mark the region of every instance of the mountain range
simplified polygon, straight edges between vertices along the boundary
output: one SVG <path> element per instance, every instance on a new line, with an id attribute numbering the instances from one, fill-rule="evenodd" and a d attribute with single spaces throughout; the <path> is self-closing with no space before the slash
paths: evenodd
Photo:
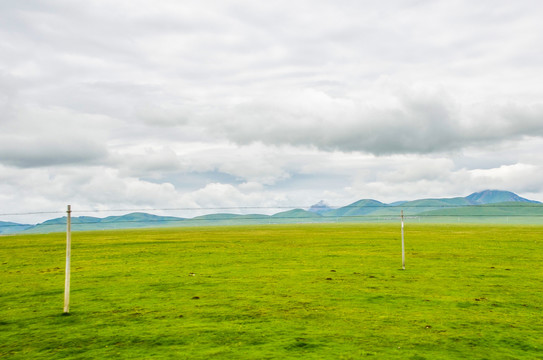
<path id="1" fill-rule="evenodd" d="M 363 199 L 343 207 L 334 208 L 321 201 L 306 209 L 294 209 L 270 215 L 254 214 L 245 215 L 222 213 L 212 214 L 189 218 L 154 215 L 140 212 L 103 218 L 84 216 L 71 218 L 71 222 L 73 231 L 137 228 L 195 226 L 222 225 L 243 225 L 332 222 L 385 222 L 398 221 L 402 210 L 407 221 L 448 223 L 453 222 L 524 223 L 543 224 L 543 203 L 523 198 L 512 192 L 496 190 L 486 190 L 464 197 L 425 199 L 410 201 L 400 201 L 388 204 L 372 199 Z M 66 225 L 66 216 L 49 220 L 36 225 L 22 224 L 0 221 L 0 234 L 64 232 Z"/>

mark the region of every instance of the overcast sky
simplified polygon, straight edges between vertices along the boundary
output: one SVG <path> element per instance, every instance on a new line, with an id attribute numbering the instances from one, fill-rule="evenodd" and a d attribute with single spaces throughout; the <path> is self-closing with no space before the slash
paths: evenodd
<path id="1" fill-rule="evenodd" d="M 69 203 L 77 210 L 255 207 L 263 209 L 228 209 L 232 212 L 277 213 L 273 207 L 309 206 L 321 200 L 338 207 L 367 197 L 387 202 L 420 198 L 464 196 L 485 189 L 505 189 L 543 202 L 543 3 L 538 0 L 427 1 L 423 0 L 360 0 L 216 1 L 98 0 L 0 1 L 0 214 L 64 210 Z M 37 221 L 40 216 L 3 216 L 0 220 Z M 166 215 L 190 215 L 182 212 L 163 211 Z"/>

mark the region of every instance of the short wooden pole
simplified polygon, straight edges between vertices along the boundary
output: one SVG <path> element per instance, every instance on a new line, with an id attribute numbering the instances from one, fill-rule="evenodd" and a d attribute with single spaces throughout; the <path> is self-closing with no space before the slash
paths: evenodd
<path id="1" fill-rule="evenodd" d="M 404 235 L 404 217 L 403 210 L 401 210 L 401 236 L 402 254 L 402 269 L 405 270 L 405 254 Z"/>
<path id="2" fill-rule="evenodd" d="M 67 205 L 67 217 L 66 240 L 66 258 L 65 281 L 64 304 L 64 314 L 69 314 L 70 286 L 70 278 L 71 256 L 71 205 Z"/>

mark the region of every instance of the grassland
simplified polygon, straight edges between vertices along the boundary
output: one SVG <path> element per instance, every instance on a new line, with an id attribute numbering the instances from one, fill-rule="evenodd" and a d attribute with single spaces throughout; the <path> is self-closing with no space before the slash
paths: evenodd
<path id="1" fill-rule="evenodd" d="M 401 270 L 399 225 L 343 224 L 321 225 L 286 225 L 80 232 L 73 233 L 71 315 L 62 317 L 65 253 L 64 234 L 0 236 L 0 359 L 291 359 L 543 359 L 543 331 L 541 290 L 543 286 L 543 226 L 439 225 L 406 224 L 407 269 Z"/>

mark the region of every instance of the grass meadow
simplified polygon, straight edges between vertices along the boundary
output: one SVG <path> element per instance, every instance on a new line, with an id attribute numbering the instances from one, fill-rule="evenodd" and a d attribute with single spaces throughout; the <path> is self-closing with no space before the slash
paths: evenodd
<path id="1" fill-rule="evenodd" d="M 406 270 L 401 270 L 400 224 L 341 224 L 245 226 L 75 232 L 72 236 L 72 278 L 70 316 L 62 316 L 64 286 L 65 234 L 0 236 L 0 359 L 361 359 L 543 359 L 543 226 L 425 225 L 407 223 L 405 232 L 406 252 Z"/>

